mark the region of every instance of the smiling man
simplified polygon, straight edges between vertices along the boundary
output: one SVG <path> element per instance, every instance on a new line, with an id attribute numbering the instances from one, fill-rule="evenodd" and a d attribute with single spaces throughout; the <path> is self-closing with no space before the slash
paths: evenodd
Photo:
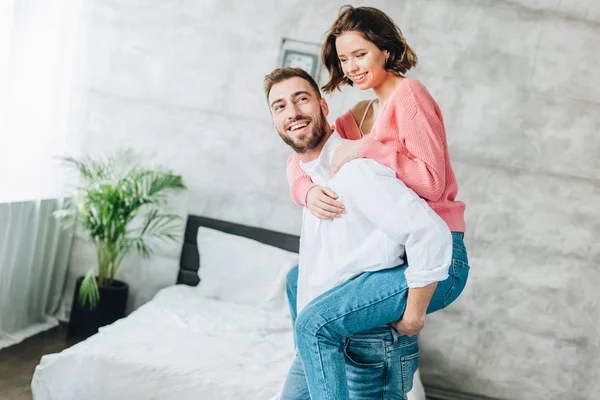
<path id="1" fill-rule="evenodd" d="M 285 92 L 285 96 L 279 96 L 275 95 L 273 100 L 270 105 L 273 115 L 275 121 L 276 116 L 280 116 L 283 110 L 290 102 L 295 103 L 299 106 L 307 103 L 309 99 L 313 98 L 318 101 L 320 108 L 312 110 L 318 115 L 303 114 L 302 118 L 284 119 L 279 118 L 278 125 L 276 125 L 276 129 L 283 141 L 287 144 L 297 153 L 303 154 L 325 144 L 324 137 L 331 133 L 330 129 L 326 129 L 327 122 L 325 113 L 328 113 L 328 107 L 326 101 L 319 96 L 319 87 L 299 77 L 293 77 L 287 82 L 281 82 L 280 85 L 287 85 L 298 90 L 289 94 L 286 92 L 287 86 L 278 87 L 279 91 Z"/>
<path id="2" fill-rule="evenodd" d="M 345 141 L 327 124 L 328 107 L 313 79 L 302 69 L 281 68 L 274 71 L 265 78 L 265 90 L 274 125 L 279 135 L 297 154 L 300 164 L 315 184 L 329 187 L 337 193 L 346 206 L 346 213 L 333 220 L 321 220 L 304 209 L 300 246 L 299 267 L 288 273 L 288 293 L 298 355 L 288 376 L 283 395 L 284 399 L 316 399 L 395 398 L 409 391 L 418 361 L 416 337 L 402 337 L 389 325 L 401 319 L 405 311 L 410 309 L 412 315 L 425 315 L 436 282 L 447 279 L 452 252 L 452 237 L 446 224 L 424 201 L 397 179 L 394 171 L 370 159 L 356 159 L 345 164 L 333 178 L 329 174 L 333 153 Z M 405 321 L 405 327 L 418 332 L 425 319 L 417 321 Z M 369 343 L 356 353 L 347 350 L 361 348 L 354 343 Z M 403 260 L 405 251 L 409 261 L 408 267 Z M 350 369 L 361 365 L 360 372 Z"/>

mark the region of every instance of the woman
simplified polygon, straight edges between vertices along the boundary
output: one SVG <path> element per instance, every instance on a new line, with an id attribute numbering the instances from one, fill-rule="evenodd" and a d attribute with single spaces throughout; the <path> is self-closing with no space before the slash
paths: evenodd
<path id="1" fill-rule="evenodd" d="M 329 32 L 322 54 L 323 61 L 330 74 L 330 80 L 323 88 L 328 94 L 345 85 L 356 85 L 362 90 L 372 89 L 378 101 L 379 108 L 377 119 L 370 133 L 366 135 L 358 128 L 354 119 L 340 117 L 336 122 L 336 129 L 341 136 L 353 140 L 337 148 L 330 174 L 334 174 L 347 162 L 358 157 L 371 158 L 394 170 L 398 178 L 425 200 L 434 211 L 445 221 L 452 232 L 453 242 L 452 262 L 448 280 L 429 286 L 431 300 L 426 310 L 413 308 L 410 293 L 404 315 L 394 326 L 401 334 L 414 335 L 424 326 L 425 314 L 444 308 L 456 299 L 466 284 L 469 267 L 464 241 L 464 204 L 456 200 L 457 184 L 450 164 L 442 116 L 437 104 L 422 84 L 403 75 L 417 64 L 417 58 L 392 20 L 380 10 L 368 7 L 344 7 Z M 292 197 L 296 203 L 306 207 L 316 216 L 323 219 L 334 218 L 343 212 L 343 205 L 336 201 L 337 195 L 328 188 L 314 185 L 293 156 L 288 163 L 288 176 L 290 180 Z"/>

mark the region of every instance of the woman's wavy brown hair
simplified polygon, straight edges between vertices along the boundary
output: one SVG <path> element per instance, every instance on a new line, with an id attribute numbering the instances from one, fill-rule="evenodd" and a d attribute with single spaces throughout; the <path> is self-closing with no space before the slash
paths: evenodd
<path id="1" fill-rule="evenodd" d="M 345 85 L 353 85 L 352 81 L 345 76 L 341 67 L 336 48 L 336 38 L 345 32 L 354 31 L 362 33 L 363 37 L 376 45 L 379 49 L 388 51 L 390 55 L 385 65 L 386 70 L 395 72 L 403 76 L 407 71 L 416 66 L 418 60 L 416 55 L 406 42 L 401 31 L 395 24 L 390 17 L 380 10 L 372 7 L 361 7 L 343 6 L 340 10 L 339 14 L 328 32 L 327 37 L 322 49 L 322 61 L 331 76 L 329 82 L 322 87 L 323 91 L 328 94 Z"/>

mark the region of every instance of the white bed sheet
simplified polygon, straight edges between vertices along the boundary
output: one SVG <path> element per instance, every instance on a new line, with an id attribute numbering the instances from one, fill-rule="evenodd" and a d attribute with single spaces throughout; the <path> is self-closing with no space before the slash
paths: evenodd
<path id="1" fill-rule="evenodd" d="M 263 310 L 257 307 L 234 304 L 201 297 L 194 287 L 178 285 L 161 290 L 155 298 L 124 319 L 100 330 L 98 334 L 60 353 L 44 356 L 35 371 L 32 382 L 33 400 L 106 400 L 167 399 L 172 400 L 195 399 L 268 400 L 277 399 L 294 356 L 292 331 L 288 314 Z"/>

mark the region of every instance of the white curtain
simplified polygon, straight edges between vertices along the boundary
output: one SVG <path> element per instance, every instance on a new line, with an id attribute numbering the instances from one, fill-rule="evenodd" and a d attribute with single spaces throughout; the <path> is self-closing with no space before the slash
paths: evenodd
<path id="1" fill-rule="evenodd" d="M 77 153 L 79 140 L 73 125 L 78 116 L 73 113 L 74 99 L 77 94 L 77 84 L 82 82 L 84 32 L 83 3 L 79 0 L 0 0 L 0 203 L 58 197 L 61 191 L 61 166 L 56 156 Z"/>
<path id="2" fill-rule="evenodd" d="M 63 290 L 71 242 L 71 234 L 61 231 L 51 213 L 60 206 L 62 194 L 63 170 L 57 156 L 78 155 L 81 141 L 77 134 L 80 117 L 74 110 L 83 110 L 76 102 L 81 100 L 82 77 L 85 39 L 83 0 L 0 0 L 0 348 L 10 345 L 56 324 L 56 315 Z"/>
<path id="3" fill-rule="evenodd" d="M 61 306 L 62 295 L 64 287 L 73 235 L 71 231 L 66 231 L 60 227 L 52 214 L 55 210 L 64 206 L 63 200 L 46 199 L 35 201 L 17 202 L 6 204 L 0 204 L 0 349 L 19 342 L 28 337 L 57 325 L 57 314 Z"/>

